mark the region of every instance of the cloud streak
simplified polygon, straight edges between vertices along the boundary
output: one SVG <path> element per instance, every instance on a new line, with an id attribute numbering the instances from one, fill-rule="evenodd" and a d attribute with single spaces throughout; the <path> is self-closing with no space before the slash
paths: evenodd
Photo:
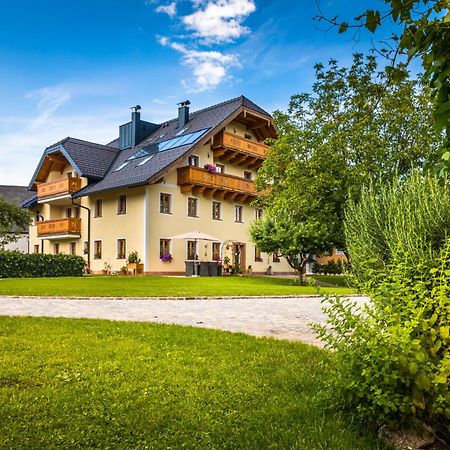
<path id="1" fill-rule="evenodd" d="M 189 68 L 192 74 L 192 78 L 182 80 L 182 85 L 190 92 L 202 92 L 214 90 L 223 82 L 232 80 L 231 69 L 240 67 L 238 55 L 228 50 L 223 50 L 222 45 L 228 45 L 251 32 L 249 28 L 243 25 L 244 20 L 257 9 L 254 0 L 191 0 L 192 11 L 187 15 L 176 17 L 176 2 L 158 6 L 154 11 L 167 13 L 171 17 L 181 24 L 188 33 L 182 36 L 158 37 L 159 43 L 176 51 L 182 55 L 181 63 Z"/>

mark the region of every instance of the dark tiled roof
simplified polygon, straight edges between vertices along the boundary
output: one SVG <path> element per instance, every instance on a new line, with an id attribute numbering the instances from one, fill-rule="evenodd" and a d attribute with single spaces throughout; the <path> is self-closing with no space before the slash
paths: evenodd
<path id="1" fill-rule="evenodd" d="M 3 197 L 6 201 L 15 203 L 19 205 L 26 199 L 30 197 L 30 192 L 28 191 L 26 186 L 18 186 L 4 185 L 0 185 L 0 197 Z"/>
<path id="2" fill-rule="evenodd" d="M 45 151 L 50 151 L 56 147 L 63 148 L 81 173 L 80 175 L 91 179 L 91 184 L 79 191 L 74 197 L 78 197 L 121 187 L 128 187 L 143 184 L 190 151 L 198 142 L 158 153 L 144 165 L 140 166 L 143 158 L 133 160 L 119 171 L 115 170 L 141 148 L 171 139 L 179 132 L 177 117 L 161 124 L 157 130 L 133 148 L 119 150 L 119 139 L 115 139 L 106 146 L 72 138 L 67 138 L 50 147 Z M 265 116 L 270 117 L 268 113 L 245 97 L 241 96 L 198 111 L 190 113 L 186 133 L 191 133 L 205 129 L 211 130 L 222 124 L 225 120 L 242 107 L 250 109 Z M 99 182 L 92 182 L 96 178 Z"/>
<path id="3" fill-rule="evenodd" d="M 65 149 L 82 173 L 81 176 L 91 177 L 100 179 L 104 177 L 119 151 L 118 149 L 111 147 L 69 137 L 60 143 L 64 149 Z"/>

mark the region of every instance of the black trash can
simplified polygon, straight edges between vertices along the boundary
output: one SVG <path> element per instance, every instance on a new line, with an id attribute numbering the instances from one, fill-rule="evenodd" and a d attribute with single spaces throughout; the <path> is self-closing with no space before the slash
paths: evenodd
<path id="1" fill-rule="evenodd" d="M 210 263 L 208 262 L 201 262 L 200 265 L 200 270 L 199 275 L 202 276 L 211 276 L 210 271 Z"/>
<path id="2" fill-rule="evenodd" d="M 219 267 L 218 263 L 213 261 L 214 262 L 209 262 L 209 270 L 210 276 L 219 276 Z"/>

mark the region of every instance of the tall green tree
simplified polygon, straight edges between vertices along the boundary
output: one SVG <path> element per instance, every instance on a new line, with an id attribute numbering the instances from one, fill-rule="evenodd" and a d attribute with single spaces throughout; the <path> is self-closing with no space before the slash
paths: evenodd
<path id="1" fill-rule="evenodd" d="M 258 188 L 265 193 L 259 201 L 266 212 L 266 219 L 274 224 L 286 221 L 291 231 L 289 236 L 294 236 L 293 230 L 305 230 L 302 242 L 296 249 L 298 254 L 320 250 L 318 242 L 346 250 L 343 229 L 344 205 L 348 198 L 357 198 L 363 186 L 370 180 L 390 180 L 394 173 L 404 177 L 412 168 L 435 162 L 440 156 L 440 149 L 443 139 L 442 133 L 433 128 L 433 106 L 430 96 L 430 89 L 419 80 L 404 79 L 386 87 L 384 74 L 379 73 L 376 60 L 373 56 L 365 57 L 357 53 L 350 68 L 341 67 L 332 59 L 327 66 L 316 64 L 316 78 L 312 94 L 305 93 L 293 96 L 287 112 L 275 112 L 274 117 L 279 133 L 279 138 L 273 142 L 266 161 L 258 173 L 257 182 Z M 262 247 L 262 242 L 256 231 L 251 234 L 256 243 Z"/>
<path id="2" fill-rule="evenodd" d="M 6 244 L 16 241 L 20 233 L 30 224 L 31 220 L 28 210 L 23 209 L 13 203 L 7 201 L 2 197 L 0 197 L 0 250 L 4 249 Z"/>

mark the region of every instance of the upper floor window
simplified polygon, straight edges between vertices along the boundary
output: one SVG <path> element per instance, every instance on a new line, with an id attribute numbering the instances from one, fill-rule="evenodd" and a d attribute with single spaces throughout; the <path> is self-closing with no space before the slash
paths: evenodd
<path id="1" fill-rule="evenodd" d="M 71 218 L 72 216 L 72 208 L 67 208 L 66 211 L 66 216 L 67 218 Z"/>
<path id="2" fill-rule="evenodd" d="M 248 180 L 252 180 L 252 172 L 246 171 L 244 171 L 244 179 Z"/>
<path id="3" fill-rule="evenodd" d="M 127 202 L 126 195 L 120 195 L 118 201 L 118 206 L 117 213 L 118 215 L 125 214 L 126 214 L 127 210 Z"/>
<path id="4" fill-rule="evenodd" d="M 212 219 L 215 220 L 221 220 L 221 203 L 219 202 L 213 201 L 212 204 Z"/>
<path id="5" fill-rule="evenodd" d="M 225 171 L 225 166 L 221 164 L 216 164 L 216 173 L 224 173 Z"/>
<path id="6" fill-rule="evenodd" d="M 243 221 L 243 207 L 239 205 L 235 205 L 235 222 L 242 223 Z"/>
<path id="7" fill-rule="evenodd" d="M 188 159 L 188 165 L 191 166 L 199 167 L 199 157 L 195 155 L 190 155 Z"/>
<path id="8" fill-rule="evenodd" d="M 78 218 L 80 217 L 80 209 L 79 207 L 75 207 L 75 217 Z"/>
<path id="9" fill-rule="evenodd" d="M 262 262 L 263 260 L 260 249 L 259 248 L 255 246 L 255 262 Z"/>
<path id="10" fill-rule="evenodd" d="M 94 217 L 102 217 L 103 202 L 102 199 L 97 199 L 95 203 L 94 213 Z"/>
<path id="11" fill-rule="evenodd" d="M 198 202 L 197 198 L 188 197 L 188 216 L 191 217 L 198 217 Z"/>
<path id="12" fill-rule="evenodd" d="M 251 140 L 252 140 L 252 136 L 250 134 L 246 133 L 245 132 L 244 136 L 246 139 Z"/>
<path id="13" fill-rule="evenodd" d="M 275 252 L 273 253 L 273 257 L 272 259 L 274 263 L 279 263 L 280 261 L 280 257 L 278 253 L 279 252 Z"/>
<path id="14" fill-rule="evenodd" d="M 167 214 L 171 214 L 171 194 L 165 193 L 160 193 L 160 213 Z"/>
<path id="15" fill-rule="evenodd" d="M 262 219 L 262 215 L 263 215 L 262 209 L 256 208 L 255 209 L 255 219 Z"/>
<path id="16" fill-rule="evenodd" d="M 117 242 L 117 259 L 125 259 L 126 257 L 126 239 L 118 239 Z"/>

